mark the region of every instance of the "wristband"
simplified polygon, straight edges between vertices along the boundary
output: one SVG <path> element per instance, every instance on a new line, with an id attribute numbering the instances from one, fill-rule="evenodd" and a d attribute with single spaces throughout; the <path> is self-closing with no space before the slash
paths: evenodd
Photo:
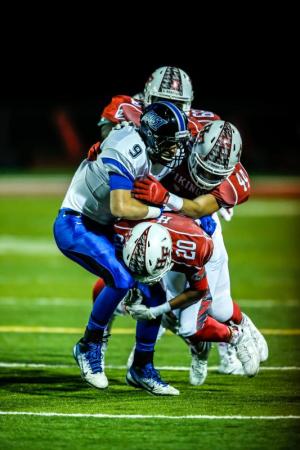
<path id="1" fill-rule="evenodd" d="M 146 219 L 155 218 L 159 217 L 161 214 L 161 209 L 157 207 L 148 206 L 148 210 L 147 214 L 141 219 Z"/>
<path id="2" fill-rule="evenodd" d="M 169 196 L 169 198 L 166 204 L 166 206 L 170 208 L 174 211 L 178 211 L 182 209 L 183 204 L 183 200 L 182 198 L 177 196 L 174 194 L 170 193 Z"/>
<path id="3" fill-rule="evenodd" d="M 149 310 L 150 310 L 152 315 L 156 317 L 160 316 L 161 315 L 170 311 L 171 311 L 171 307 L 169 303 L 170 302 L 166 302 L 161 305 L 154 307 L 150 307 Z"/>

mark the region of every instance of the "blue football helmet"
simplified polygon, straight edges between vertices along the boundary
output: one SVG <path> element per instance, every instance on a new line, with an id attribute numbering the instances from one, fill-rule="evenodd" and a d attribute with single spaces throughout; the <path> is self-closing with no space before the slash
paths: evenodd
<path id="1" fill-rule="evenodd" d="M 161 101 L 153 103 L 146 107 L 141 117 L 141 119 L 139 131 L 147 147 L 148 152 L 152 161 L 167 166 L 179 165 L 183 159 L 189 142 L 190 134 L 187 128 L 187 118 L 184 112 L 179 109 L 176 105 L 168 101 Z"/>

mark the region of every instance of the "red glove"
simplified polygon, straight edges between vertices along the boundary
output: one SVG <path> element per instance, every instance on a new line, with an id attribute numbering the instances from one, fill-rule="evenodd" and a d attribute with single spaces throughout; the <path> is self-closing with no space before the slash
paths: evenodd
<path id="1" fill-rule="evenodd" d="M 134 184 L 133 195 L 135 198 L 146 202 L 151 204 L 162 205 L 167 203 L 169 198 L 169 193 L 162 185 L 159 181 L 149 174 L 146 178 L 141 179 L 137 179 Z"/>
<path id="2" fill-rule="evenodd" d="M 96 142 L 96 143 L 92 145 L 88 152 L 87 159 L 90 161 L 94 161 L 96 160 L 98 155 L 100 152 L 100 142 Z"/>

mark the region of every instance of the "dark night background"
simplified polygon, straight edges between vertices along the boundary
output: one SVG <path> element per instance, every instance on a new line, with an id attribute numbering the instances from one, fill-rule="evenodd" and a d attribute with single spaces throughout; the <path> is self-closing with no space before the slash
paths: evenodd
<path id="1" fill-rule="evenodd" d="M 125 22 L 112 43 L 110 35 L 91 28 L 88 33 L 78 29 L 76 34 L 63 30 L 60 25 L 51 27 L 51 34 L 44 29 L 42 24 L 35 25 L 35 33 L 22 35 L 5 47 L 2 59 L 5 69 L 2 73 L 0 111 L 0 163 L 5 172 L 17 169 L 33 169 L 67 167 L 72 168 L 81 160 L 89 146 L 99 139 L 97 125 L 101 111 L 114 94 L 132 95 L 142 90 L 149 75 L 157 68 L 164 65 L 175 65 L 185 70 L 191 76 L 195 96 L 193 104 L 195 108 L 210 110 L 235 124 L 240 130 L 244 143 L 242 160 L 251 173 L 296 174 L 298 169 L 300 124 L 296 104 L 298 84 L 294 61 L 284 49 L 286 45 L 281 34 L 270 34 L 261 27 L 259 38 L 246 40 L 244 35 L 237 32 L 233 39 L 221 33 L 214 42 L 197 34 L 188 36 L 183 32 L 179 48 L 171 28 L 163 35 L 152 40 L 153 33 L 144 32 L 143 37 L 137 35 L 124 40 Z M 76 151 L 71 154 L 65 140 L 74 145 Z"/>

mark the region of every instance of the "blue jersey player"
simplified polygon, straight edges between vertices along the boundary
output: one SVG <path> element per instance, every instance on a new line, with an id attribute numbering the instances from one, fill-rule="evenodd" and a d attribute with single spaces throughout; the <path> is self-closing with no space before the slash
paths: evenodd
<path id="1" fill-rule="evenodd" d="M 106 286 L 98 296 L 93 306 L 84 335 L 74 347 L 74 356 L 81 370 L 81 375 L 88 383 L 101 390 L 109 385 L 104 370 L 101 351 L 103 344 L 103 333 L 117 305 L 128 291 L 135 285 L 135 281 L 123 263 L 117 258 L 113 241 L 113 230 L 112 223 L 119 217 L 136 220 L 158 217 L 161 212 L 160 208 L 145 205 L 131 196 L 131 191 L 135 179 L 151 173 L 160 179 L 181 162 L 189 138 L 186 115 L 170 101 L 160 101 L 147 106 L 141 118 L 141 126 L 137 129 L 133 126 L 127 125 L 118 129 L 113 129 L 101 146 L 101 152 L 95 161 L 84 160 L 75 173 L 54 224 L 54 234 L 57 245 L 62 253 L 95 275 L 104 279 Z M 137 344 L 138 356 L 140 351 L 140 366 L 152 365 L 153 351 L 160 320 L 154 323 L 142 321 L 137 325 Z M 176 390 L 161 380 L 153 366 L 152 376 L 159 388 L 158 395 L 176 395 Z M 157 305 L 164 301 L 160 291 L 151 295 L 152 301 Z"/>

